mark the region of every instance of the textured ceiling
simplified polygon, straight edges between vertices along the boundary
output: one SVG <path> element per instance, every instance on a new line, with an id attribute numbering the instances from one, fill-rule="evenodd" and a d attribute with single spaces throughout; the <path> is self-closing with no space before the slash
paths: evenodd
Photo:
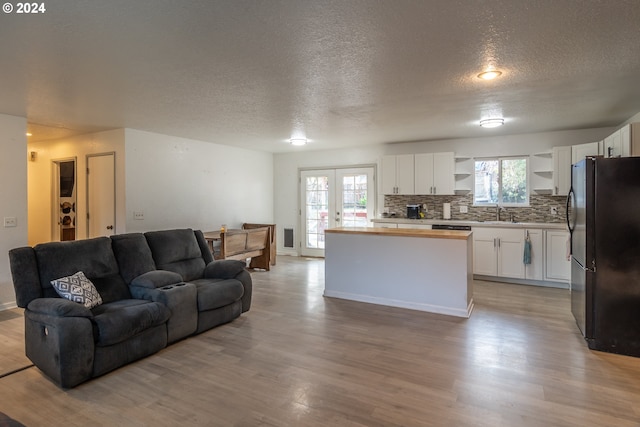
<path id="1" fill-rule="evenodd" d="M 510 0 L 506 1 L 440 0 L 335 1 L 307 0 L 271 1 L 241 0 L 174 1 L 170 0 L 46 1 L 46 13 L 34 15 L 0 14 L 0 113 L 23 116 L 33 125 L 33 140 L 125 127 L 272 152 L 322 149 L 380 143 L 500 135 L 618 125 L 640 111 L 640 0 Z M 490 64 L 504 71 L 501 78 L 486 83 L 475 76 Z M 479 119 L 491 116 L 504 116 L 506 125 L 489 131 L 478 126 Z M 292 147 L 285 141 L 296 135 L 311 139 L 307 147 Z"/>

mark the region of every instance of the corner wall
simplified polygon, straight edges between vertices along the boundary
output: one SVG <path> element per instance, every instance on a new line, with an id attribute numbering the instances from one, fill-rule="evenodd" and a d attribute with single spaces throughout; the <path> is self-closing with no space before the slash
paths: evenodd
<path id="1" fill-rule="evenodd" d="M 27 122 L 26 118 L 0 114 L 0 146 L 1 152 L 0 163 L 0 214 L 0 255 L 0 310 L 15 307 L 15 295 L 9 266 L 8 251 L 13 248 L 27 245 L 27 145 L 26 136 Z M 4 228 L 4 217 L 15 217 L 17 221 L 17 227 Z"/>
<path id="2" fill-rule="evenodd" d="M 125 129 L 126 161 L 126 228 L 129 233 L 174 228 L 191 228 L 205 231 L 218 229 L 222 223 L 231 228 L 239 228 L 243 222 L 273 223 L 274 218 L 273 211 L 274 195 L 273 158 L 272 154 L 131 129 Z M 134 220 L 134 212 L 143 213 L 144 220 Z"/>

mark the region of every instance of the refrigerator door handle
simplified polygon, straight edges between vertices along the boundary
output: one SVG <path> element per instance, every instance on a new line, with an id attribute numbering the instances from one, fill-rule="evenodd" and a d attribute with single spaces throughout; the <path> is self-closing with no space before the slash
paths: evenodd
<path id="1" fill-rule="evenodd" d="M 571 187 L 567 196 L 566 203 L 566 221 L 569 232 L 572 233 L 575 227 L 575 216 L 572 219 L 570 216 L 570 209 L 569 211 L 570 206 L 574 207 L 571 211 L 575 211 L 575 208 L 575 203 L 571 203 L 575 197 L 575 193 L 573 189 L 573 187 Z"/>

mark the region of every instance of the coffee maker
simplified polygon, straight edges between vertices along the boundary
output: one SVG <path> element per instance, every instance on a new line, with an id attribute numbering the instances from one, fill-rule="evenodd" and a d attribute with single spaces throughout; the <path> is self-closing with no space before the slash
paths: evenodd
<path id="1" fill-rule="evenodd" d="M 406 204 L 407 210 L 407 215 L 406 215 L 408 219 L 419 219 L 420 217 L 421 209 L 421 205 L 417 204 L 408 204 L 407 206 Z"/>

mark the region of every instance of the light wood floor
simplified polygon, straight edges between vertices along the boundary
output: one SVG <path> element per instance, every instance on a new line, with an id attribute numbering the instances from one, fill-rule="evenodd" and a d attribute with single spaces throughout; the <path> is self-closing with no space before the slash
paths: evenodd
<path id="1" fill-rule="evenodd" d="M 281 257 L 271 272 L 254 272 L 254 297 L 252 310 L 231 323 L 172 345 L 156 354 L 70 390 L 59 390 L 34 367 L 0 379 L 0 410 L 28 426 L 142 426 L 147 425 L 268 426 L 640 426 L 640 359 L 590 351 L 581 337 L 569 310 L 569 293 L 564 290 L 485 282 L 475 282 L 475 310 L 469 320 L 322 297 L 324 269 L 323 260 Z M 0 366 L 16 365 L 16 347 L 22 348 L 22 324 L 9 319 L 0 322 L 1 337 Z"/>

